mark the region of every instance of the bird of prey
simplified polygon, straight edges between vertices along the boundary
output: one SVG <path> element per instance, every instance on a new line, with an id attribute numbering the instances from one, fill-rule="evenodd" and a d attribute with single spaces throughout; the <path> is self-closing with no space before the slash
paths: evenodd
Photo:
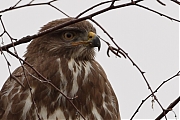
<path id="1" fill-rule="evenodd" d="M 116 96 L 110 83 L 102 67 L 95 59 L 95 52 L 94 48 L 96 47 L 100 50 L 100 41 L 93 26 L 90 22 L 84 20 L 49 33 L 40 37 L 36 38 L 28 45 L 27 50 L 24 56 L 24 63 L 16 69 L 4 84 L 0 92 L 0 120 L 36 120 L 40 119 L 42 120 L 81 119 L 96 120 L 120 120 L 119 105 Z M 43 26 L 39 32 L 41 32 L 76 18 L 64 18 L 62 19 L 54 20 Z M 61 94 L 60 91 L 69 98 L 74 98 L 70 101 Z M 44 82 L 43 75 L 48 81 Z M 74 106 L 69 102 L 71 101 L 74 105 Z M 28 62 L 31 66 L 27 65 Z M 47 83 L 53 84 L 53 86 Z"/>

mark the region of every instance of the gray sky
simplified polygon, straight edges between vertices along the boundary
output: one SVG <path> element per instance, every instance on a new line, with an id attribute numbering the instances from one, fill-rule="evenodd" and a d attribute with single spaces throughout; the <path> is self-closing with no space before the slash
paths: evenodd
<path id="1" fill-rule="evenodd" d="M 136 6 L 129 6 L 129 7 L 112 10 L 95 17 L 93 18 L 107 30 L 122 49 L 126 51 L 133 60 L 142 70 L 146 72 L 145 75 L 153 90 L 155 90 L 161 83 L 177 73 L 179 69 L 179 32 L 178 28 L 179 24 L 164 17 L 158 15 Z M 123 119 L 129 119 L 133 114 L 143 99 L 145 99 L 150 93 L 145 82 L 140 73 L 132 64 L 128 59 L 116 57 L 114 54 L 110 53 L 111 58 L 106 55 L 107 48 L 106 44 L 102 42 L 102 47 L 100 52 L 97 52 L 96 59 L 103 67 L 114 89 L 119 101 L 121 115 Z M 35 34 L 40 28 L 42 26 L 48 22 L 53 20 L 66 17 L 56 10 L 48 6 L 37 6 L 35 7 L 30 7 L 19 9 L 1 14 L 7 30 L 8 30 L 12 37 L 19 39 L 25 36 Z M 58 8 L 62 10 L 70 16 L 75 17 L 79 13 L 97 3 L 101 2 L 100 0 L 78 1 L 62 0 L 54 3 Z M 173 100 L 174 100 L 179 96 L 179 78 L 177 77 L 164 85 L 156 94 L 158 99 L 165 109 Z M 164 6 L 160 5 L 156 0 L 145 0 L 147 1 L 140 4 L 147 6 L 165 14 L 178 19 L 178 6 L 168 0 L 164 2 L 168 5 Z M 145 102 L 135 117 L 137 119 L 154 119 L 162 112 L 156 101 L 154 104 L 154 109 L 152 109 L 151 97 L 149 100 Z M 2 86 L 9 75 L 5 60 L 1 54 L 0 56 L 0 72 L 1 76 L 0 87 Z M 11 72 L 20 65 L 18 60 L 11 56 L 6 54 L 7 57 L 11 64 Z M 16 1 L 5 0 L 0 2 L 0 10 L 8 8 L 16 3 Z M 19 55 L 21 56 L 25 53 L 27 44 L 16 46 Z M 98 35 L 109 42 L 114 46 L 108 37 L 95 25 Z M 86 14 L 97 11 L 107 6 L 106 4 L 93 10 Z M 174 110 L 179 119 L 179 106 L 175 106 Z M 2 37 L 5 44 L 10 43 L 9 39 L 5 36 Z M 170 119 L 174 118 L 173 112 L 171 112 L 166 116 Z M 0 24 L 0 35 L 2 31 L 2 27 Z M 126 0 L 121 0 L 121 3 L 128 1 Z M 22 2 L 24 5 L 26 2 Z"/>

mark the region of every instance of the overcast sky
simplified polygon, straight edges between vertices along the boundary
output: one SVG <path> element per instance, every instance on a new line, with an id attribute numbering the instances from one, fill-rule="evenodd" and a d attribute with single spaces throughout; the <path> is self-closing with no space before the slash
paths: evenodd
<path id="1" fill-rule="evenodd" d="M 104 27 L 103 28 L 107 30 L 122 49 L 127 52 L 132 59 L 145 73 L 145 75 L 153 90 L 155 90 L 161 83 L 177 73 L 179 69 L 179 31 L 178 29 L 179 23 L 170 20 L 166 18 L 136 6 L 131 6 L 110 11 L 109 11 L 93 18 Z M 111 53 L 109 58 L 106 53 L 107 49 L 106 44 L 102 42 L 102 47 L 100 52 L 97 52 L 96 59 L 103 67 L 114 89 L 119 101 L 121 115 L 123 119 L 130 119 L 133 114 L 143 99 L 145 99 L 150 93 L 150 92 L 141 74 L 132 64 L 128 59 L 123 58 L 119 58 Z M 62 13 L 46 5 L 47 6 L 41 6 L 29 7 L 15 10 L 0 14 L 4 23 L 6 28 L 13 38 L 19 39 L 25 36 L 37 33 L 41 26 L 52 20 L 59 19 L 65 17 Z M 101 2 L 100 0 L 77 1 L 61 0 L 53 4 L 73 18 L 74 17 L 91 6 Z M 158 99 L 165 109 L 173 100 L 175 100 L 179 95 L 179 78 L 176 77 L 162 87 L 156 94 Z M 147 1 L 140 4 L 156 10 L 170 16 L 178 19 L 178 6 L 169 0 L 164 0 L 165 6 L 160 5 L 156 0 L 145 0 Z M 158 104 L 154 102 L 154 110 L 152 107 L 151 98 L 145 102 L 135 117 L 137 119 L 155 119 L 162 111 Z M 2 86 L 9 75 L 6 63 L 4 57 L 0 54 L 0 74 L 1 76 L 0 87 Z M 6 53 L 6 56 L 11 64 L 11 72 L 20 65 L 18 60 Z M 18 1 L 1 0 L 0 5 L 0 11 L 13 5 Z M 96 27 L 98 35 L 109 42 L 114 46 L 109 38 L 101 30 L 98 26 L 94 25 Z M 22 57 L 26 50 L 27 44 L 16 46 L 19 55 Z M 97 8 L 86 14 L 86 15 L 104 8 L 108 6 L 108 4 Z M 4 44 L 11 43 L 6 35 L 3 38 Z M 179 106 L 175 106 L 174 110 L 179 119 Z M 175 114 L 171 112 L 166 116 L 170 119 L 174 118 Z M 131 0 L 122 0 L 118 4 L 127 2 Z M 0 24 L 0 34 L 3 32 L 2 27 Z M 27 3 L 22 1 L 21 5 Z M 44 0 L 39 0 L 39 2 L 43 1 Z"/>

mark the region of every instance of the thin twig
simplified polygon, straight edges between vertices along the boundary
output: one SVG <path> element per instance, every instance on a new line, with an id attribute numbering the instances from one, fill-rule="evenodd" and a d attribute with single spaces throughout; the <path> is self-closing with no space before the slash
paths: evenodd
<path id="1" fill-rule="evenodd" d="M 141 5 L 137 4 L 138 3 L 145 0 L 135 0 L 137 1 L 131 0 L 131 2 L 129 3 L 127 3 L 115 6 L 114 3 L 117 0 L 112 0 L 114 1 L 108 1 L 100 3 L 90 8 L 79 14 L 76 18 L 78 18 L 68 22 L 62 24 L 55 27 L 49 29 L 40 33 L 30 36 L 23 37 L 23 38 L 15 42 L 12 41 L 14 40 L 6 30 L 4 26 L 3 25 L 4 30 L 2 34 L 0 36 L 1 36 L 6 33 L 9 37 L 10 38 L 12 43 L 4 46 L 0 47 L 1 51 L 7 51 L 8 53 L 11 51 L 7 50 L 11 47 L 14 47 L 14 50 L 15 54 L 13 53 L 15 57 L 22 61 L 23 61 L 17 54 L 15 48 L 15 46 L 20 44 L 28 42 L 35 38 L 39 37 L 46 34 L 54 31 L 61 28 L 69 25 L 75 23 L 79 22 L 83 20 L 89 19 L 99 26 L 109 37 L 113 43 L 114 43 L 117 48 L 113 47 L 108 43 L 108 49 L 107 53 L 109 56 L 109 51 L 113 52 L 113 53 L 119 57 L 121 57 L 119 54 L 123 55 L 128 58 L 133 65 L 134 66 L 136 67 L 141 74 L 151 92 L 151 96 L 156 100 L 161 108 L 162 108 L 164 116 L 165 111 L 155 95 L 153 94 L 157 91 L 152 91 L 152 90 L 144 74 L 145 72 L 142 71 L 137 64 L 134 63 L 134 62 L 128 55 L 125 51 L 121 49 L 113 39 L 113 37 L 100 25 L 94 20 L 92 19 L 93 17 L 113 9 L 121 8 L 126 7 L 131 5 L 135 5 L 165 17 L 171 20 L 173 20 L 179 22 L 180 22 L 179 20 L 173 18 L 163 14 L 157 11 Z M 1 13 L 12 10 L 29 6 L 40 5 L 49 5 L 64 14 L 64 12 L 63 12 L 53 5 L 51 3 L 57 0 L 53 0 L 49 2 L 44 3 L 30 4 L 35 0 L 32 0 L 29 4 L 20 6 L 17 7 L 17 5 L 21 0 L 14 5 L 14 7 L 9 7 L 11 8 L 0 11 L 0 13 Z M 111 4 L 109 7 L 105 8 L 93 13 L 81 18 L 79 18 L 82 14 L 83 14 L 93 9 L 94 8 L 104 4 L 108 3 L 111 2 Z M 37 71 L 32 66 L 25 62 L 25 63 L 39 75 L 42 77 L 43 81 L 40 81 L 50 85 L 53 87 L 61 93 L 61 92 L 58 88 L 56 89 L 56 86 L 55 86 L 48 80 Z M 179 1 L 175 0 L 170 0 L 178 4 L 180 4 Z M 74 108 L 78 111 L 80 115 L 81 115 L 80 111 L 75 106 Z M 165 5 L 164 3 L 163 3 L 159 0 L 157 0 L 160 4 Z M 164 82 L 156 89 L 158 90 L 165 82 Z M 65 94 L 65 97 L 69 100 L 67 96 Z M 138 109 L 142 106 L 139 106 L 137 110 L 140 110 Z M 3 26 L 2 18 L 1 21 L 1 22 Z M 141 103 L 143 104 L 146 99 Z M 69 16 L 65 14 L 67 17 Z M 31 88 L 30 85 L 29 88 Z M 147 100 L 149 98 L 148 96 Z M 72 105 L 74 105 L 73 102 Z M 12 55 L 11 52 L 10 54 Z M 72 102 L 71 100 L 70 102 Z M 62 94 L 63 96 L 63 93 Z"/>
<path id="2" fill-rule="evenodd" d="M 180 20 L 170 17 L 157 11 L 149 8 L 141 5 L 139 4 L 134 4 L 137 6 L 145 9 L 152 12 L 160 15 L 161 16 L 163 16 L 171 20 L 173 20 L 179 22 L 180 22 Z"/>
<path id="3" fill-rule="evenodd" d="M 163 1 L 157 0 L 157 1 L 157 2 L 164 6 L 165 6 L 167 5 L 162 2 Z"/>
<path id="4" fill-rule="evenodd" d="M 123 56 L 126 58 L 125 55 L 126 57 L 126 54 L 124 50 L 123 52 L 121 48 L 120 48 L 118 44 L 114 41 L 113 37 L 102 27 L 99 23 L 91 18 L 90 20 L 96 24 L 100 29 L 101 27 L 101 29 L 110 39 L 113 43 L 118 49 L 120 51 L 122 51 L 122 52 L 119 53 L 122 53 Z M 101 38 L 108 46 L 110 46 L 110 43 L 106 42 L 108 41 L 105 42 L 106 41 Z M 124 55 L 123 53 L 124 53 L 125 53 Z"/>
<path id="5" fill-rule="evenodd" d="M 36 0 L 32 0 L 27 4 L 30 4 Z"/>
<path id="6" fill-rule="evenodd" d="M 114 47 L 109 44 L 111 43 L 109 43 L 103 39 L 99 36 L 98 36 L 100 39 L 108 45 L 107 54 L 108 57 L 110 57 L 109 52 L 110 51 L 113 53 L 117 56 L 121 58 L 121 55 L 120 57 L 119 53 L 125 58 L 126 58 L 126 54 L 124 54 L 121 50 Z"/>
<path id="7" fill-rule="evenodd" d="M 23 0 L 20 0 L 12 7 L 11 8 L 17 7 L 16 6 Z"/>
<path id="8" fill-rule="evenodd" d="M 53 2 L 58 1 L 56 0 L 50 0 L 52 1 L 40 3 L 28 4 L 23 5 L 19 6 L 15 6 L 14 8 L 14 6 L 0 11 L 0 13 L 2 13 L 13 10 L 26 7 L 34 6 L 47 5 L 48 5 Z"/>
<path id="9" fill-rule="evenodd" d="M 90 20 L 92 21 L 102 29 L 104 33 L 106 33 L 111 40 L 116 46 L 118 49 L 115 51 L 120 51 L 120 53 L 125 53 L 121 55 L 127 56 L 127 57 L 131 62 L 133 65 L 133 67 L 134 65 L 141 74 L 147 85 L 149 90 L 150 90 L 152 95 L 157 102 L 163 111 L 164 109 L 161 104 L 158 100 L 156 96 L 155 96 L 151 87 L 149 83 L 144 74 L 146 72 L 143 72 L 140 68 L 132 59 L 125 51 L 118 46 L 118 45 L 113 39 L 110 35 L 101 25 L 91 18 Z M 107 52 L 110 50 L 114 53 L 114 50 L 113 52 L 112 47 L 109 47 L 108 51 Z M 119 55 L 117 54 L 115 53 L 115 55 Z M 109 46 L 109 43 L 108 44 Z"/>
<path id="10" fill-rule="evenodd" d="M 11 78 L 17 81 L 17 83 L 19 83 L 24 89 L 25 87 L 13 74 L 10 74 L 10 80 Z"/>
<path id="11" fill-rule="evenodd" d="M 108 3 L 112 2 L 112 0 L 108 1 L 102 2 L 91 7 L 87 9 L 75 17 L 76 18 L 78 18 L 89 11 L 97 7 L 105 4 Z"/>
<path id="12" fill-rule="evenodd" d="M 117 5 L 112 7 L 108 7 L 93 13 L 84 17 L 72 20 L 56 26 L 56 27 L 51 28 L 42 32 L 31 36 L 27 36 L 22 38 L 19 40 L 15 42 L 14 41 L 14 46 L 31 41 L 31 40 L 44 35 L 48 33 L 52 32 L 56 30 L 72 24 L 88 19 L 91 19 L 93 17 L 108 11 L 111 10 L 119 8 L 121 8 L 133 5 L 135 5 L 131 2 L 123 4 L 120 5 Z M 11 42 L 10 44 L 9 44 L 2 46 L 2 50 L 6 51 L 9 48 L 13 46 Z M 134 3 L 138 3 L 144 0 L 137 0 L 135 1 L 134 2 Z M 115 42 L 114 44 L 116 44 Z"/>
<path id="13" fill-rule="evenodd" d="M 113 7 L 115 3 L 116 0 L 112 0 L 111 3 L 110 7 Z"/>
<path id="14" fill-rule="evenodd" d="M 180 71 L 177 72 L 179 73 L 177 73 L 168 79 L 162 82 L 153 92 L 154 93 L 156 93 L 164 84 L 168 82 L 174 78 L 178 76 L 180 76 Z M 148 98 L 152 96 L 152 94 L 149 95 L 143 100 L 142 101 L 134 113 L 130 119 L 131 120 L 133 119 L 135 115 L 136 115 L 143 104 Z"/>
<path id="15" fill-rule="evenodd" d="M 49 4 L 49 5 L 57 10 L 63 14 L 67 17 L 71 17 L 68 15 L 64 12 L 55 6 L 50 3 Z"/>
<path id="16" fill-rule="evenodd" d="M 73 104 L 72 100 L 73 99 L 67 96 L 62 92 L 61 91 L 60 89 L 55 86 L 55 85 L 50 82 L 51 81 L 47 79 L 41 74 L 31 65 L 27 62 L 25 61 L 17 55 L 8 50 L 7 49 L 8 54 L 9 52 L 10 54 L 18 59 L 28 66 L 33 70 L 34 70 L 36 74 L 40 76 L 43 80 L 44 81 L 41 80 L 40 82 L 46 83 L 50 85 L 54 88 L 56 89 L 54 90 L 56 90 L 62 94 L 62 96 L 64 96 L 76 110 L 84 120 L 85 120 L 85 118 L 75 105 Z M 38 78 L 37 80 L 39 80 Z"/>
<path id="17" fill-rule="evenodd" d="M 173 107 L 176 106 L 176 103 L 177 105 L 180 100 L 180 96 L 170 104 L 165 111 L 164 111 L 154 120 L 160 120 L 170 111 L 172 111 Z"/>
<path id="18" fill-rule="evenodd" d="M 177 0 L 170 0 L 179 5 L 180 5 L 180 2 Z"/>
<path id="19" fill-rule="evenodd" d="M 38 111 L 37 105 L 34 99 L 31 86 L 30 85 L 28 78 L 27 78 L 25 70 L 23 65 L 21 61 L 20 62 L 23 69 L 23 73 L 28 86 L 31 97 L 31 99 L 35 108 L 36 113 L 39 120 L 41 120 L 41 118 Z"/>

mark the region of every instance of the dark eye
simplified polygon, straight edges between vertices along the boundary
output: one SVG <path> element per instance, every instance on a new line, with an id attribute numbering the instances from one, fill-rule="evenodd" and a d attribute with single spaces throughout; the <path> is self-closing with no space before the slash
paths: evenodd
<path id="1" fill-rule="evenodd" d="M 64 39 L 68 40 L 72 40 L 75 36 L 76 35 L 72 32 L 65 32 L 63 35 Z"/>

